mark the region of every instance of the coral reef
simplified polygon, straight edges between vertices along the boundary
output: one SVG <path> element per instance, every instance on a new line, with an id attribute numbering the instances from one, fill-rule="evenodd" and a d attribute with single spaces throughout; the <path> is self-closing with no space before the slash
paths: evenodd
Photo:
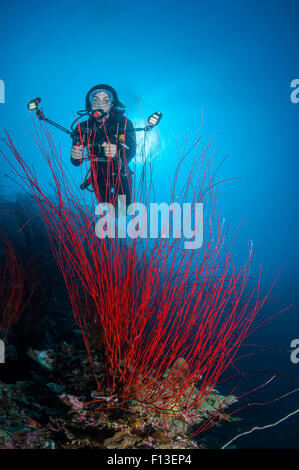
<path id="1" fill-rule="evenodd" d="M 28 378 L 14 382 L 10 379 L 17 376 L 14 370 L 22 358 L 12 346 L 7 352 L 6 367 L 11 368 L 10 373 L 6 380 L 0 381 L 0 448 L 13 449 L 23 448 L 30 449 L 47 448 L 54 449 L 65 448 L 69 449 L 88 448 L 111 449 L 194 449 L 200 446 L 190 436 L 195 427 L 221 407 L 224 402 L 233 402 L 236 397 L 222 397 L 215 389 L 211 392 L 196 414 L 187 414 L 177 418 L 175 413 L 168 412 L 165 420 L 161 413 L 151 411 L 137 403 L 129 402 L 126 409 L 116 407 L 104 410 L 97 410 L 85 404 L 90 399 L 91 391 L 94 385 L 94 380 L 80 335 L 74 330 L 71 343 L 61 342 L 47 352 L 54 358 L 54 366 L 52 371 L 46 370 L 30 359 L 27 363 Z M 95 366 L 99 374 L 104 368 L 104 358 L 99 356 L 95 360 Z M 182 374 L 181 381 L 185 379 Z"/>

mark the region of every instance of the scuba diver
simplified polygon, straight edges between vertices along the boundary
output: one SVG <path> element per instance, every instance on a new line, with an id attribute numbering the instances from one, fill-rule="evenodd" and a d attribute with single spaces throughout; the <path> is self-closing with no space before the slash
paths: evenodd
<path id="1" fill-rule="evenodd" d="M 51 125 L 72 137 L 71 156 L 71 163 L 76 166 L 80 166 L 86 160 L 91 165 L 84 182 L 79 186 L 82 190 L 86 189 L 94 192 L 99 203 L 111 203 L 117 207 L 117 195 L 126 195 L 126 205 L 130 205 L 132 197 L 132 173 L 127 164 L 136 156 L 136 132 L 144 132 L 145 135 L 158 125 L 162 117 L 162 113 L 158 111 L 150 115 L 144 127 L 134 127 L 131 121 L 124 116 L 126 108 L 120 101 L 115 89 L 105 84 L 99 84 L 90 89 L 86 96 L 86 109 L 77 112 L 78 116 L 73 122 L 70 130 L 46 117 L 40 106 L 41 98 L 37 97 L 28 102 L 27 108 L 36 114 L 38 119 Z M 33 361 L 43 368 L 52 371 L 55 366 L 55 358 L 50 351 L 29 348 L 27 354 Z M 88 116 L 87 120 L 79 123 L 75 129 L 75 124 L 84 116 Z M 87 151 L 87 158 L 84 157 L 84 151 Z"/>
<path id="2" fill-rule="evenodd" d="M 118 195 L 125 195 L 127 206 L 132 200 L 132 178 L 128 164 L 136 155 L 136 136 L 134 127 L 131 121 L 124 116 L 126 108 L 120 101 L 114 88 L 108 85 L 100 84 L 90 89 L 86 96 L 86 109 L 89 113 L 89 120 L 79 123 L 72 134 L 71 161 L 73 165 L 79 166 L 87 159 L 90 164 L 90 169 L 80 189 L 87 189 L 91 186 L 99 203 L 107 203 L 116 204 Z M 87 157 L 83 159 L 84 150 L 87 150 Z"/>
<path id="3" fill-rule="evenodd" d="M 99 84 L 90 89 L 86 96 L 86 109 L 77 112 L 78 116 L 73 122 L 70 130 L 45 116 L 44 111 L 40 108 L 41 98 L 37 97 L 28 102 L 27 108 L 35 113 L 38 119 L 55 127 L 72 137 L 71 158 L 72 165 L 79 166 L 86 160 L 90 165 L 85 181 L 79 186 L 82 190 L 86 189 L 95 193 L 98 203 L 111 203 L 117 210 L 117 203 L 118 195 L 125 195 L 127 207 L 131 202 L 132 196 L 132 173 L 127 164 L 136 156 L 136 132 L 144 132 L 145 136 L 158 125 L 162 117 L 162 113 L 158 111 L 149 116 L 144 127 L 134 127 L 130 120 L 124 116 L 126 108 L 120 101 L 115 89 L 109 85 Z M 80 122 L 81 118 L 88 116 L 86 121 Z M 83 157 L 86 149 L 88 157 Z"/>

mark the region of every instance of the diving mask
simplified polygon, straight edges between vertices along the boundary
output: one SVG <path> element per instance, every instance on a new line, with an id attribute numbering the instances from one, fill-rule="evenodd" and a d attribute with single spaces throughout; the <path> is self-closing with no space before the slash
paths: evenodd
<path id="1" fill-rule="evenodd" d="M 99 107 L 107 107 L 111 105 L 113 101 L 113 95 L 107 90 L 103 89 L 99 89 L 94 91 L 94 92 L 90 94 L 89 98 L 91 105 Z"/>

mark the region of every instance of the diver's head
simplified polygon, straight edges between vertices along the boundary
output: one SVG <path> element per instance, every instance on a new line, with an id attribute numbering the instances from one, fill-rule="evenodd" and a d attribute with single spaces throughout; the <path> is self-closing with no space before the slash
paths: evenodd
<path id="1" fill-rule="evenodd" d="M 102 84 L 97 85 L 90 89 L 86 96 L 86 107 L 87 111 L 102 111 L 107 118 L 111 112 L 115 111 L 124 113 L 125 107 L 119 100 L 115 89 L 108 85 Z"/>
<path id="2" fill-rule="evenodd" d="M 109 116 L 110 112 L 112 108 L 113 98 L 112 94 L 108 91 L 99 89 L 100 90 L 95 90 L 92 94 L 91 92 L 90 98 L 91 110 L 94 111 L 98 110 L 103 112 L 106 117 Z"/>

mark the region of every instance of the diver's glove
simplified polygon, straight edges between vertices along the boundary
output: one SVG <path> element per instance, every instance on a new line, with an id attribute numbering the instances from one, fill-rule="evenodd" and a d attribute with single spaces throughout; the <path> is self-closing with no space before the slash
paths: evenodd
<path id="1" fill-rule="evenodd" d="M 81 160 L 83 155 L 84 150 L 84 146 L 82 145 L 75 145 L 71 147 L 71 155 L 72 159 L 77 160 Z"/>
<path id="2" fill-rule="evenodd" d="M 109 142 L 104 142 L 102 145 L 102 146 L 104 150 L 104 154 L 108 159 L 108 157 L 113 158 L 116 156 L 117 151 L 117 147 L 115 144 L 107 143 Z"/>

